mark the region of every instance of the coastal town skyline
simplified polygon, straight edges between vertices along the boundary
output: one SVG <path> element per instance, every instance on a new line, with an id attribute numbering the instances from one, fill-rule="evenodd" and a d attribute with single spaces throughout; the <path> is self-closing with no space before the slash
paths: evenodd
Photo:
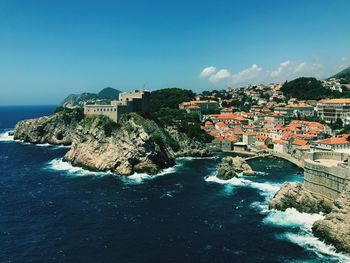
<path id="1" fill-rule="evenodd" d="M 1 21 L 0 29 L 3 39 L 0 54 L 2 58 L 0 81 L 2 93 L 0 104 L 4 105 L 37 104 L 56 104 L 69 93 L 94 92 L 104 87 L 110 86 L 123 91 L 130 91 L 137 88 L 157 89 L 171 87 L 190 89 L 196 92 L 257 83 L 282 82 L 303 76 L 322 79 L 331 76 L 350 64 L 350 39 L 346 33 L 347 27 L 347 11 L 350 4 L 346 1 L 298 1 L 291 3 L 284 2 L 277 4 L 273 1 L 265 1 L 261 3 L 257 1 L 225 1 L 218 4 L 212 1 L 202 1 L 201 4 L 180 2 L 166 4 L 159 1 L 137 1 L 132 3 L 104 1 L 103 4 L 75 2 L 47 3 L 43 1 L 29 1 L 25 3 L 5 1 L 1 3 Z"/>

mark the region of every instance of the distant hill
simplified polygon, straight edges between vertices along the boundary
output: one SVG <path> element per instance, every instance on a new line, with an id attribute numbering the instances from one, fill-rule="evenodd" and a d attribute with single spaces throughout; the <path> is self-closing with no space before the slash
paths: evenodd
<path id="1" fill-rule="evenodd" d="M 93 100 L 103 100 L 107 102 L 112 101 L 110 100 L 118 99 L 118 96 L 121 91 L 115 89 L 110 87 L 108 87 L 103 89 L 97 94 L 93 93 L 89 93 L 71 94 L 64 99 L 59 105 L 65 107 L 70 108 L 79 107 L 83 106 L 84 102 L 90 101 Z"/>
<path id="2" fill-rule="evenodd" d="M 339 94 L 323 86 L 320 81 L 315 78 L 309 77 L 301 77 L 286 83 L 282 86 L 281 91 L 288 97 L 293 97 L 304 100 L 316 100 L 328 97 L 338 97 Z"/>
<path id="3" fill-rule="evenodd" d="M 340 72 L 331 77 L 332 78 L 343 79 L 347 82 L 345 83 L 350 83 L 350 67 L 348 67 L 346 68 Z M 345 84 L 344 82 L 343 84 Z"/>

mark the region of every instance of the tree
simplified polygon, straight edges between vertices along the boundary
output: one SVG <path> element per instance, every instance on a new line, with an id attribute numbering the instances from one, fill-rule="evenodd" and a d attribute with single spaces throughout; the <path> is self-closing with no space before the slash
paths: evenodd
<path id="1" fill-rule="evenodd" d="M 158 112 L 160 109 L 165 108 L 177 109 L 178 108 L 180 103 L 193 100 L 195 97 L 195 93 L 193 92 L 194 91 L 177 88 L 169 88 L 165 89 L 162 89 L 151 92 L 150 97 L 151 111 L 154 112 Z"/>

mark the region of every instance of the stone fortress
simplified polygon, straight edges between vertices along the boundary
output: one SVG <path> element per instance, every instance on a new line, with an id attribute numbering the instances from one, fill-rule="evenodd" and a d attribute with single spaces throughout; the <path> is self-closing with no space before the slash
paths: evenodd
<path id="1" fill-rule="evenodd" d="M 99 104 L 95 102 L 94 104 L 86 103 L 84 105 L 84 114 L 88 116 L 100 115 L 104 115 L 108 117 L 116 122 L 118 122 L 123 114 L 132 112 L 136 112 L 142 114 L 149 114 L 150 110 L 150 92 L 146 90 L 136 90 L 132 92 L 124 92 L 119 94 L 119 100 L 114 100 L 109 104 Z"/>
<path id="2" fill-rule="evenodd" d="M 350 183 L 350 176 L 349 155 L 345 153 L 333 152 L 328 152 L 314 152 L 309 154 L 305 157 L 304 164 L 304 185 L 305 189 L 317 195 L 333 200 L 337 199 L 343 190 L 346 183 Z"/>

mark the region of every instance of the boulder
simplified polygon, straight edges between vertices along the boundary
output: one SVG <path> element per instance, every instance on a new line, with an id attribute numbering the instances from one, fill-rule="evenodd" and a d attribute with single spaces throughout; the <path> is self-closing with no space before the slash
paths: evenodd
<path id="1" fill-rule="evenodd" d="M 244 175 L 245 176 L 252 176 L 256 174 L 243 158 L 239 157 L 224 157 L 218 167 L 216 176 L 220 179 L 224 180 L 228 180 L 238 176 L 240 174 Z"/>
<path id="2" fill-rule="evenodd" d="M 269 203 L 269 209 L 274 209 L 284 211 L 288 208 L 296 208 L 299 212 L 312 213 L 320 213 L 318 212 L 329 213 L 332 207 L 332 202 L 328 199 L 321 197 L 315 195 L 308 191 L 304 189 L 303 185 L 299 183 L 285 183 L 275 195 Z"/>
<path id="3" fill-rule="evenodd" d="M 326 215 L 324 219 L 316 221 L 313 225 L 312 230 L 315 236 L 329 244 L 332 244 L 337 250 L 345 252 L 350 254 L 350 188 L 349 183 L 345 188 L 345 189 L 337 200 L 335 200 L 332 209 L 330 213 Z"/>

